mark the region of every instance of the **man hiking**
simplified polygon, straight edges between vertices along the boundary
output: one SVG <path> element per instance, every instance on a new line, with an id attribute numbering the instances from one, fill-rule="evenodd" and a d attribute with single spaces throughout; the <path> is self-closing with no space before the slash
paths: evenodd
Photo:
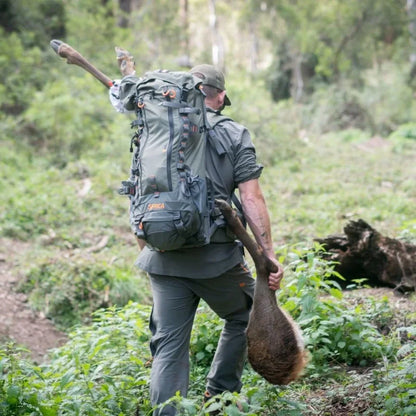
<path id="1" fill-rule="evenodd" d="M 208 399 L 225 391 L 239 392 L 242 386 L 241 377 L 246 357 L 247 346 L 245 333 L 253 298 L 255 282 L 246 264 L 241 244 L 230 236 L 226 229 L 219 227 L 211 237 L 209 244 L 170 250 L 157 250 L 146 244 L 144 240 L 138 240 L 142 249 L 136 263 L 139 268 L 147 272 L 150 280 L 153 298 L 153 306 L 149 324 L 152 334 L 150 347 L 153 358 L 151 373 L 150 392 L 152 405 L 157 405 L 166 401 L 178 392 L 186 398 L 189 382 L 189 348 L 191 332 L 196 311 L 201 298 L 225 322 L 207 378 L 204 399 Z M 222 72 L 212 65 L 202 64 L 191 69 L 190 73 L 202 82 L 202 90 L 205 96 L 206 118 L 222 148 L 220 153 L 212 140 L 207 140 L 205 152 L 205 163 L 206 175 L 212 185 L 215 198 L 230 201 L 238 188 L 244 217 L 255 238 L 266 254 L 278 266 L 278 271 L 269 275 L 269 287 L 273 290 L 278 290 L 283 274 L 283 270 L 274 253 L 269 216 L 259 180 L 263 167 L 257 163 L 254 145 L 247 129 L 221 113 L 225 106 L 230 106 L 231 102 L 226 93 L 224 76 Z M 169 404 L 154 411 L 154 416 L 174 416 L 177 410 Z M 120 84 L 120 102 L 125 98 L 126 90 L 123 86 L 124 77 Z"/>

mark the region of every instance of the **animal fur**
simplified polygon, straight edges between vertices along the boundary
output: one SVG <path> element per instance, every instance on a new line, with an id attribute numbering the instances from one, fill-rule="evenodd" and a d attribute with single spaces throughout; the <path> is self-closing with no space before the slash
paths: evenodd
<path id="1" fill-rule="evenodd" d="M 236 214 L 226 202 L 217 200 L 216 202 L 225 217 L 227 224 L 248 250 L 254 261 L 257 274 L 256 285 L 253 304 L 246 333 L 248 345 L 248 358 L 252 368 L 269 382 L 276 385 L 285 385 L 297 379 L 301 374 L 307 362 L 307 357 L 300 329 L 287 312 L 281 309 L 277 304 L 275 292 L 268 288 L 268 277 L 270 272 L 276 271 L 276 265 L 264 254 L 262 249 L 247 233 Z"/>

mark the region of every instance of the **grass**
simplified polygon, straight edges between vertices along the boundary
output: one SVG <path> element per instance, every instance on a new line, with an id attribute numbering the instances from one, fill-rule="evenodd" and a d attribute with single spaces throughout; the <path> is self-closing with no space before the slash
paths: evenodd
<path id="1" fill-rule="evenodd" d="M 359 136 L 359 140 L 346 140 L 344 135 L 329 134 L 324 136 L 310 138 L 304 144 L 297 157 L 280 163 L 267 169 L 264 185 L 267 200 L 273 220 L 273 234 L 279 243 L 294 243 L 341 232 L 347 221 L 362 218 L 383 234 L 393 237 L 397 236 L 410 220 L 414 220 L 414 206 L 416 199 L 416 190 L 409 185 L 416 179 L 416 167 L 413 162 L 415 155 L 415 144 L 409 142 L 406 151 L 400 149 L 399 144 L 387 139 L 378 139 Z"/>

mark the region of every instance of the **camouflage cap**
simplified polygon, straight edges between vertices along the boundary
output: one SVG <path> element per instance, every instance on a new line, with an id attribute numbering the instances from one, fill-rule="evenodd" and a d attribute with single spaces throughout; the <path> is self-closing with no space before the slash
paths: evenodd
<path id="1" fill-rule="evenodd" d="M 207 64 L 201 64 L 194 67 L 190 70 L 191 73 L 201 79 L 203 84 L 206 85 L 211 86 L 218 89 L 222 91 L 225 90 L 225 81 L 224 74 L 218 69 L 215 66 Z M 227 95 L 225 97 L 224 104 L 230 106 L 231 102 Z"/>

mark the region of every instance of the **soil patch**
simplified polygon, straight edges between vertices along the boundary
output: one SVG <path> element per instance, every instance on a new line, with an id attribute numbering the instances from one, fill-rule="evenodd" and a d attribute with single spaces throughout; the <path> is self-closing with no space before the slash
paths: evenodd
<path id="1" fill-rule="evenodd" d="M 30 245 L 24 242 L 8 239 L 0 239 L 0 345 L 11 341 L 28 350 L 28 356 L 38 364 L 46 360 L 48 350 L 58 347 L 66 342 L 66 335 L 62 332 L 56 329 L 51 321 L 29 307 L 26 296 L 16 292 L 15 288 L 19 280 L 19 276 L 16 271 L 16 267 L 18 256 L 24 255 L 25 252 L 30 249 Z"/>

